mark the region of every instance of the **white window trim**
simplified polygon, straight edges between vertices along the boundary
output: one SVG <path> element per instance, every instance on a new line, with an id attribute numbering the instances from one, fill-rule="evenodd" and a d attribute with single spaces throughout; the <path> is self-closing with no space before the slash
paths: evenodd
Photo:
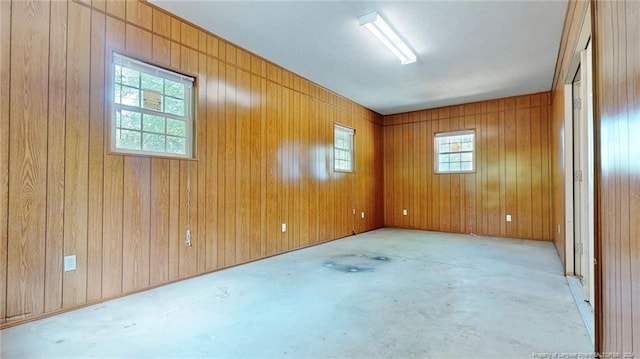
<path id="1" fill-rule="evenodd" d="M 476 163 L 477 159 L 476 146 L 476 133 L 475 129 L 465 129 L 467 130 L 450 131 L 435 133 L 433 140 L 434 156 L 433 154 L 434 162 L 434 174 L 467 174 L 476 172 Z M 440 153 L 438 145 L 438 138 L 444 137 L 461 136 L 464 135 L 473 135 L 473 146 L 471 151 L 464 151 L 467 152 L 471 152 L 473 156 L 472 165 L 472 170 L 445 171 L 439 171 L 439 155 Z"/>
<path id="2" fill-rule="evenodd" d="M 110 98 L 110 153 L 121 155 L 133 155 L 166 158 L 193 159 L 194 135 L 194 110 L 193 96 L 195 79 L 191 77 L 147 63 L 134 59 L 114 51 L 112 55 L 109 84 Z M 159 152 L 131 149 L 116 148 L 116 113 L 118 109 L 122 109 L 143 114 L 161 115 L 166 118 L 185 119 L 186 127 L 186 154 L 177 154 L 165 152 Z M 185 116 L 174 115 L 169 113 L 150 110 L 145 108 L 115 103 L 115 80 L 114 73 L 116 64 L 176 82 L 186 84 L 185 99 Z"/>
<path id="3" fill-rule="evenodd" d="M 333 166 L 334 172 L 349 173 L 355 173 L 355 129 L 336 123 L 334 125 L 334 155 Z M 336 151 L 342 151 L 346 152 L 346 150 L 344 149 L 337 148 L 335 139 L 336 137 L 336 130 L 347 134 L 351 136 L 351 147 L 349 151 L 350 157 L 349 162 L 351 166 L 350 170 L 338 169 L 336 167 Z"/>

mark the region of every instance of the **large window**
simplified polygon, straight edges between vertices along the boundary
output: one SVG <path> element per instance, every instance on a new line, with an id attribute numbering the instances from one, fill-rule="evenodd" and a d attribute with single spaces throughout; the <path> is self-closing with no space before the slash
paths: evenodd
<path id="1" fill-rule="evenodd" d="M 341 172 L 354 172 L 354 129 L 349 128 L 335 123 L 334 132 L 334 170 Z"/>
<path id="2" fill-rule="evenodd" d="M 114 53 L 113 58 L 111 144 L 111 152 L 188 158 L 192 157 L 193 117 L 193 105 L 192 96 L 194 79 L 189 77 Z"/>
<path id="3" fill-rule="evenodd" d="M 436 133 L 434 140 L 434 150 L 435 156 L 434 160 L 436 173 L 462 173 L 475 171 L 474 159 L 475 145 L 475 130 L 465 130 L 463 131 Z"/>

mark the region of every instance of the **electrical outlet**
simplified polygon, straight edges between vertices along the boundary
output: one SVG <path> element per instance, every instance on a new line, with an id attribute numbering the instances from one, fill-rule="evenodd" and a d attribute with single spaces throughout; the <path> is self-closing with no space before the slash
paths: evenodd
<path id="1" fill-rule="evenodd" d="M 509 214 L 507 214 L 506 217 L 506 222 L 511 222 L 512 220 L 512 216 Z"/>
<path id="2" fill-rule="evenodd" d="M 364 219 L 365 217 L 365 212 L 363 212 L 365 211 L 361 212 L 361 218 Z"/>
<path id="3" fill-rule="evenodd" d="M 282 223 L 281 228 L 282 233 L 285 233 L 287 230 L 287 225 L 286 223 Z"/>
<path id="4" fill-rule="evenodd" d="M 64 272 L 76 270 L 76 255 L 69 255 L 64 257 Z"/>
<path id="5" fill-rule="evenodd" d="M 408 210 L 407 209 L 403 209 L 403 216 L 407 216 L 408 214 Z"/>

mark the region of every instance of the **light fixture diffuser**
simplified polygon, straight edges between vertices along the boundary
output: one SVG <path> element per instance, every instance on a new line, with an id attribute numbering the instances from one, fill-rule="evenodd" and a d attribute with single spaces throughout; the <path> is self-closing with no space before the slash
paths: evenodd
<path id="1" fill-rule="evenodd" d="M 360 25 L 365 27 L 390 51 L 397 57 L 400 59 L 402 65 L 413 63 L 417 60 L 416 55 L 411 50 L 391 28 L 377 12 L 375 12 L 359 17 Z"/>

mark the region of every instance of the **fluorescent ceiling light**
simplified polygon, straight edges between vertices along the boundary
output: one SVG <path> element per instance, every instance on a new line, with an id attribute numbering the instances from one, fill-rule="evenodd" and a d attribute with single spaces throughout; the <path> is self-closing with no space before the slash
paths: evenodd
<path id="1" fill-rule="evenodd" d="M 364 26 L 386 47 L 397 57 L 400 59 L 402 65 L 409 64 L 417 61 L 416 56 L 411 50 L 391 28 L 377 12 L 375 12 L 359 17 L 360 26 Z"/>

